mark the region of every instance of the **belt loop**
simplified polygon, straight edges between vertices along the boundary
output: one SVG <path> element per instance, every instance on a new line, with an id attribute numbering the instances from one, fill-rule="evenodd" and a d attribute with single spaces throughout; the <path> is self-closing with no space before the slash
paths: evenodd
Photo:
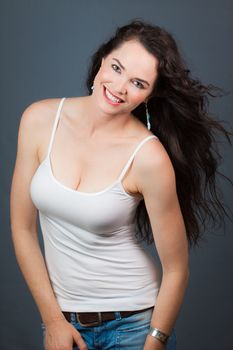
<path id="1" fill-rule="evenodd" d="M 115 314 L 115 319 L 117 320 L 121 320 L 122 319 L 121 315 L 119 311 L 116 311 Z"/>
<path id="2" fill-rule="evenodd" d="M 99 323 L 101 324 L 102 322 L 102 317 L 101 312 L 98 312 Z"/>
<path id="3" fill-rule="evenodd" d="M 70 322 L 73 323 L 77 323 L 77 321 L 76 316 L 74 312 L 70 312 Z"/>

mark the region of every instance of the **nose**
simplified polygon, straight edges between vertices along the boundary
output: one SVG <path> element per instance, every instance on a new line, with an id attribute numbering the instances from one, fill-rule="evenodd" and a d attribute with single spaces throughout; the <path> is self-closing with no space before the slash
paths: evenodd
<path id="1" fill-rule="evenodd" d="M 121 95 L 125 95 L 127 90 L 126 87 L 126 82 L 122 80 L 117 82 L 114 85 L 114 89 L 117 94 Z M 114 94 L 114 91 L 113 92 Z"/>

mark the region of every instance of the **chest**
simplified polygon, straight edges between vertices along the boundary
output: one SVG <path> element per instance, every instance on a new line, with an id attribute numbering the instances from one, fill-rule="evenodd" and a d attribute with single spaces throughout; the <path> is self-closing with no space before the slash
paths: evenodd
<path id="1" fill-rule="evenodd" d="M 72 190 L 63 185 L 54 178 L 50 170 L 48 157 L 40 165 L 33 177 L 30 188 L 30 192 L 32 200 L 37 209 L 49 217 L 53 218 L 57 218 L 68 224 L 68 223 L 82 229 L 97 233 L 107 233 L 111 234 L 112 230 L 117 231 L 128 225 L 133 224 L 135 217 L 135 211 L 140 201 L 140 198 L 136 198 L 125 193 L 121 183 L 117 181 L 110 186 L 101 191 L 90 193 Z"/>
<path id="2" fill-rule="evenodd" d="M 136 139 L 126 140 L 123 138 L 114 139 L 106 138 L 106 140 L 102 138 L 92 139 L 78 135 L 72 129 L 67 126 L 63 126 L 57 129 L 50 155 L 50 163 L 53 174 L 56 179 L 65 186 L 71 189 L 86 192 L 93 192 L 100 191 L 112 184 L 117 179 L 135 147 Z M 128 193 L 137 195 L 137 189 L 132 165 L 122 180 L 122 184 Z M 41 163 L 45 159 L 48 146 L 48 136 L 45 135 L 40 144 L 39 151 L 39 157 Z"/>

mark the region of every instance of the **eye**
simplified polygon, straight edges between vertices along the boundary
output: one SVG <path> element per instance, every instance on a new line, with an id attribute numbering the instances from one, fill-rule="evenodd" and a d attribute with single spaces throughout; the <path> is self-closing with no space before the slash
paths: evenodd
<path id="1" fill-rule="evenodd" d="M 140 89 L 144 89 L 144 85 L 140 82 L 138 81 L 133 82 L 138 84 L 136 85 L 137 84 L 133 84 Z"/>
<path id="2" fill-rule="evenodd" d="M 119 70 L 120 68 L 117 64 L 113 64 L 111 65 L 113 69 L 114 70 L 119 72 L 118 68 Z"/>

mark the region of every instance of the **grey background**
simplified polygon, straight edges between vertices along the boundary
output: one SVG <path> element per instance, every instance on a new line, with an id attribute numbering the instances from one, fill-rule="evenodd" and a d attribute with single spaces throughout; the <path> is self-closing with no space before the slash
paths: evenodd
<path id="1" fill-rule="evenodd" d="M 218 1 L 184 1 L 145 1 L 93 1 L 41 0 L 29 1 L 5 0 L 0 2 L 1 53 L 0 58 L 1 77 L 0 81 L 1 97 L 0 110 L 1 122 L 0 137 L 1 157 L 0 186 L 1 196 L 1 232 L 0 255 L 1 281 L 0 294 L 0 349 L 37 350 L 42 349 L 42 338 L 39 313 L 17 265 L 13 250 L 10 233 L 9 212 L 9 196 L 11 180 L 15 160 L 18 126 L 22 112 L 31 103 L 44 98 L 85 95 L 84 81 L 90 56 L 102 41 L 108 38 L 117 27 L 136 17 L 159 25 L 172 32 L 193 74 L 205 83 L 215 84 L 227 90 L 232 90 L 232 66 L 233 2 L 228 0 Z M 227 219 L 225 235 L 222 228 L 213 230 L 209 229 L 206 235 L 207 241 L 191 253 L 190 259 L 191 275 L 184 302 L 176 326 L 178 341 L 178 350 L 229 350 L 233 348 L 233 283 L 232 278 L 233 262 L 232 245 L 233 247 L 232 223 Z M 210 103 L 210 110 L 221 120 L 226 121 L 225 127 L 232 127 L 232 117 L 233 103 L 232 94 Z M 233 179 L 232 158 L 232 148 L 225 142 L 221 146 L 223 159 L 219 170 Z M 233 188 L 226 182 L 219 180 L 226 205 L 232 207 Z"/>

